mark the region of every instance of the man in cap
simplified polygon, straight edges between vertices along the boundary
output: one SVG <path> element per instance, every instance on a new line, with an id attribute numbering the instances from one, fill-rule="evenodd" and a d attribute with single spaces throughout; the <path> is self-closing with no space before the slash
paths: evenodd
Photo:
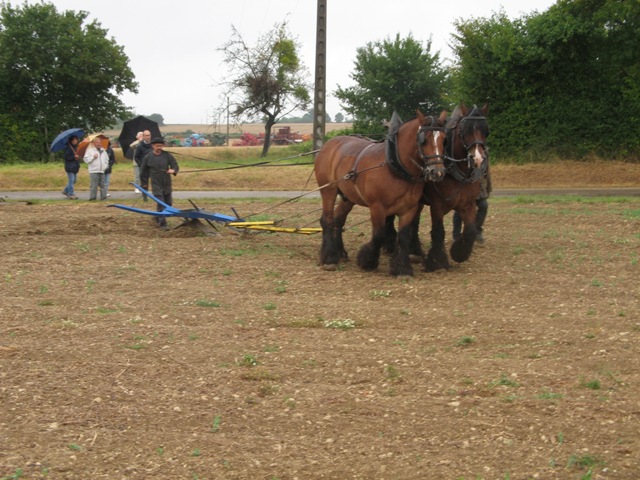
<path id="1" fill-rule="evenodd" d="M 164 139 L 160 137 L 156 137 L 151 140 L 152 151 L 143 158 L 140 169 L 141 185 L 148 191 L 148 182 L 151 178 L 151 190 L 154 196 L 168 205 L 172 206 L 172 182 L 171 175 L 177 175 L 179 167 L 174 157 L 170 153 L 163 150 L 164 144 Z M 158 217 L 158 223 L 161 228 L 167 229 L 166 217 Z M 161 211 L 165 208 L 157 203 L 157 211 Z"/>

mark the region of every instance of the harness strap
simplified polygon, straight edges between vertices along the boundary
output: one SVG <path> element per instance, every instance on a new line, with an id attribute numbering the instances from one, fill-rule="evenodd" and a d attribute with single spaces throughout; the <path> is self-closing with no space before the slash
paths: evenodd
<path id="1" fill-rule="evenodd" d="M 378 168 L 384 165 L 385 163 L 384 161 L 380 164 L 358 172 L 357 168 L 365 153 L 368 149 L 374 145 L 373 142 L 363 149 L 358 155 L 351 170 L 344 176 L 344 180 L 351 180 L 357 193 L 364 204 L 368 207 L 368 205 L 365 199 L 356 182 L 358 174 L 371 169 Z"/>

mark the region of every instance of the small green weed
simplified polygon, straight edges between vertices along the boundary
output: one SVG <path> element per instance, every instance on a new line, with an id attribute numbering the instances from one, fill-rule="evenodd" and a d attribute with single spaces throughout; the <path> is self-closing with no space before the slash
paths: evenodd
<path id="1" fill-rule="evenodd" d="M 0 480 L 16 480 L 22 477 L 23 475 L 23 470 L 19 468 L 17 469 L 16 469 L 14 473 L 3 477 Z"/>
<path id="2" fill-rule="evenodd" d="M 78 248 L 81 253 L 85 253 L 90 251 L 90 247 L 88 244 L 80 242 L 75 242 L 74 245 L 75 246 Z"/>
<path id="3" fill-rule="evenodd" d="M 597 379 L 592 380 L 588 380 L 588 381 L 583 379 L 581 382 L 582 387 L 594 390 L 600 390 L 601 388 L 601 382 Z"/>
<path id="4" fill-rule="evenodd" d="M 96 310 L 97 313 L 102 314 L 106 314 L 117 313 L 118 311 L 117 309 L 102 307 L 98 307 Z"/>
<path id="5" fill-rule="evenodd" d="M 572 468 L 583 469 L 589 467 L 594 467 L 604 462 L 590 455 L 576 456 L 578 455 L 571 455 L 568 459 L 567 464 L 567 468 Z"/>
<path id="6" fill-rule="evenodd" d="M 222 416 L 218 415 L 216 416 L 215 416 L 213 421 L 212 424 L 211 431 L 214 432 L 214 433 L 219 431 L 221 424 L 221 417 Z"/>
<path id="7" fill-rule="evenodd" d="M 70 443 L 68 447 L 72 450 L 76 451 L 80 451 L 82 448 L 82 447 L 74 443 L 71 444 Z"/>
<path id="8" fill-rule="evenodd" d="M 240 366 L 253 367 L 258 365 L 259 363 L 258 358 L 250 354 L 244 354 L 242 358 L 238 363 Z"/>
<path id="9" fill-rule="evenodd" d="M 38 305 L 41 306 L 53 306 L 54 304 L 55 303 L 51 300 L 45 300 L 38 302 Z"/>
<path id="10" fill-rule="evenodd" d="M 275 289 L 275 291 L 277 294 L 281 294 L 286 293 L 287 289 L 287 281 L 285 280 L 279 280 Z"/>
<path id="11" fill-rule="evenodd" d="M 562 399 L 563 395 L 561 394 L 555 393 L 548 391 L 546 391 L 538 395 L 538 398 L 542 400 L 555 400 Z"/>
<path id="12" fill-rule="evenodd" d="M 603 286 L 603 282 L 597 279 L 592 279 L 591 284 L 591 286 L 598 287 L 599 287 Z"/>
<path id="13" fill-rule="evenodd" d="M 519 385 L 517 381 L 513 380 L 504 374 L 499 379 L 492 382 L 491 381 L 489 385 L 492 389 L 493 388 L 497 386 L 518 387 Z"/>
<path id="14" fill-rule="evenodd" d="M 191 454 L 192 457 L 197 457 L 201 456 L 201 451 L 198 449 L 194 449 Z"/>
<path id="15" fill-rule="evenodd" d="M 471 336 L 464 336 L 460 338 L 456 344 L 458 346 L 464 346 L 469 345 L 475 342 L 475 338 Z"/>
<path id="16" fill-rule="evenodd" d="M 200 299 L 202 300 L 198 300 L 195 302 L 196 306 L 205 307 L 220 307 L 221 303 L 217 301 Z"/>
<path id="17" fill-rule="evenodd" d="M 324 322 L 324 327 L 329 328 L 347 330 L 351 329 L 356 328 L 355 322 L 350 319 L 340 319 L 336 320 L 328 320 Z"/>
<path id="18" fill-rule="evenodd" d="M 268 311 L 272 311 L 277 309 L 277 305 L 271 301 L 263 306 L 264 309 Z"/>
<path id="19" fill-rule="evenodd" d="M 370 291 L 370 294 L 371 298 L 383 298 L 390 297 L 391 295 L 391 291 L 389 290 L 375 290 L 375 289 Z"/>
<path id="20" fill-rule="evenodd" d="M 398 369 L 395 365 L 386 365 L 385 368 L 385 377 L 389 380 L 394 382 L 398 382 L 402 380 L 402 377 Z"/>

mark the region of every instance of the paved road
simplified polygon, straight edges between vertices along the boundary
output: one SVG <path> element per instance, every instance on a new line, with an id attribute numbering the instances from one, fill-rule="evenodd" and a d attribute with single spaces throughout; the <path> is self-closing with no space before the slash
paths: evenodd
<path id="1" fill-rule="evenodd" d="M 551 188 L 549 189 L 497 189 L 492 192 L 492 196 L 546 195 L 569 195 L 592 196 L 640 196 L 640 188 L 575 188 L 559 189 Z M 174 198 L 179 199 L 220 198 L 226 199 L 241 198 L 291 198 L 299 196 L 305 193 L 300 191 L 174 191 Z M 0 191 L 0 199 L 11 200 L 66 200 L 62 193 L 49 191 Z M 124 200 L 136 200 L 140 195 L 130 191 L 112 191 L 109 201 Z M 88 191 L 76 192 L 80 200 L 88 200 Z M 304 198 L 319 198 L 319 192 L 306 194 Z"/>

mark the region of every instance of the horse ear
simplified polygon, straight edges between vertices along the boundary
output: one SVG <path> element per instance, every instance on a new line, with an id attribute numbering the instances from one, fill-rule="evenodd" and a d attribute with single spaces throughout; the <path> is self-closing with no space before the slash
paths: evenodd
<path id="1" fill-rule="evenodd" d="M 447 119 L 447 111 L 445 110 L 444 109 L 441 113 L 439 118 L 440 122 L 445 123 Z"/>
<path id="2" fill-rule="evenodd" d="M 484 116 L 487 116 L 489 109 L 489 105 L 488 103 L 484 103 L 486 104 L 481 108 L 481 112 L 482 112 Z"/>
<path id="3" fill-rule="evenodd" d="M 462 116 L 466 116 L 468 114 L 469 110 L 467 106 L 462 102 L 461 101 L 459 106 Z"/>

